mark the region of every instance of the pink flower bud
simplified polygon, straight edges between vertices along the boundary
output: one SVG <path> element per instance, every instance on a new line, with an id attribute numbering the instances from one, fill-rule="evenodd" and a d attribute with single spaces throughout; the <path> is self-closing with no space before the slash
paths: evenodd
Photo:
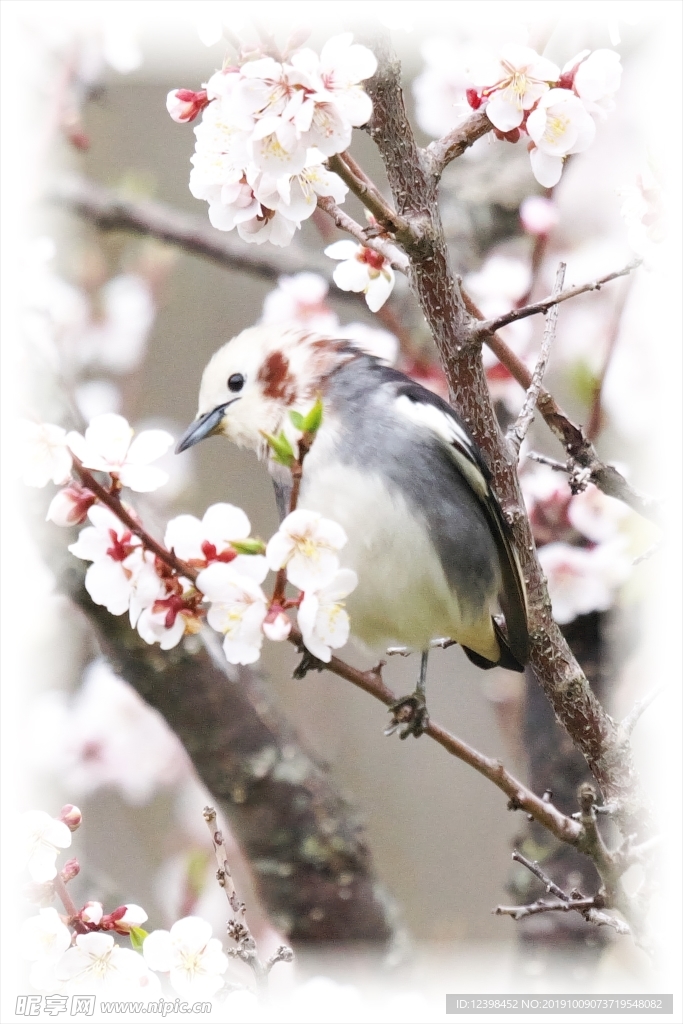
<path id="1" fill-rule="evenodd" d="M 126 904 L 115 909 L 107 918 L 108 926 L 112 928 L 121 934 L 128 934 L 133 927 L 140 927 L 149 917 L 141 906 L 133 904 Z"/>
<path id="2" fill-rule="evenodd" d="M 556 205 L 549 199 L 538 196 L 530 196 L 523 201 L 520 207 L 520 220 L 524 230 L 533 235 L 547 235 L 557 224 L 559 220 L 559 215 Z"/>
<path id="3" fill-rule="evenodd" d="M 60 873 L 61 880 L 66 884 L 78 875 L 80 871 L 80 864 L 76 858 L 72 858 L 65 863 Z"/>
<path id="4" fill-rule="evenodd" d="M 80 826 L 82 822 L 82 814 L 79 808 L 74 805 L 67 804 L 62 807 L 59 818 L 69 828 L 71 832 L 75 832 Z"/>
<path id="5" fill-rule="evenodd" d="M 176 89 L 168 93 L 166 103 L 167 109 L 172 119 L 178 123 L 185 123 L 193 121 L 201 111 L 209 102 L 206 90 L 196 92 L 188 89 Z"/>
<path id="6" fill-rule="evenodd" d="M 57 493 L 50 504 L 45 520 L 52 521 L 58 526 L 68 527 L 85 522 L 89 508 L 96 502 L 95 495 L 87 489 L 75 483 L 73 483 Z"/>
<path id="7" fill-rule="evenodd" d="M 263 631 L 266 637 L 271 640 L 277 642 L 285 640 L 289 635 L 292 628 L 292 624 L 289 618 L 283 611 L 273 607 L 263 623 Z"/>
<path id="8" fill-rule="evenodd" d="M 86 903 L 80 912 L 79 917 L 84 923 L 94 925 L 99 925 L 103 916 L 103 908 L 102 903 L 91 901 Z"/>

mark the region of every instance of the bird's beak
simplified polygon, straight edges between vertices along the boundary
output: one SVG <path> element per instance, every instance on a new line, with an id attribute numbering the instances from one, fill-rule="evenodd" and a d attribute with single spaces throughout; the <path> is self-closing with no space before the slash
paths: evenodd
<path id="1" fill-rule="evenodd" d="M 176 446 L 175 453 L 179 454 L 209 436 L 217 432 L 223 419 L 227 407 L 238 399 L 234 399 L 199 417 L 192 423 Z"/>

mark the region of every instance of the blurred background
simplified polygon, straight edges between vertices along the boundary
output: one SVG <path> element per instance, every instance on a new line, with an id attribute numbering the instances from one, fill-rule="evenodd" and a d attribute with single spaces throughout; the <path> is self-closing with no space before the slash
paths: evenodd
<path id="1" fill-rule="evenodd" d="M 229 268 L 151 238 L 100 229 L 63 199 L 85 178 L 132 200 L 149 199 L 206 222 L 206 207 L 187 190 L 194 126 L 174 124 L 164 109 L 170 88 L 198 88 L 224 60 L 226 27 L 238 35 L 247 20 L 242 4 L 43 5 L 22 4 L 21 39 L 30 67 L 30 182 L 35 198 L 21 256 L 28 284 L 24 322 L 22 414 L 73 427 L 104 411 L 122 412 L 137 430 L 160 425 L 178 437 L 195 414 L 200 374 L 209 357 L 225 340 L 264 317 L 326 323 L 389 355 L 397 365 L 442 393 L 445 387 L 423 319 L 403 281 L 377 316 L 356 296 L 328 288 L 333 267 L 324 268 L 323 244 L 342 236 L 317 216 L 306 222 L 291 248 L 272 250 L 287 280 L 265 279 L 248 266 Z M 615 104 L 588 152 L 572 159 L 556 189 L 545 190 L 533 180 L 525 146 L 486 137 L 444 173 L 443 212 L 455 268 L 487 317 L 550 292 L 558 260 L 566 260 L 568 285 L 619 269 L 637 254 L 653 267 L 666 229 L 661 192 L 666 174 L 652 150 L 648 124 L 653 96 L 661 95 L 662 5 L 500 5 L 455 3 L 439 23 L 410 4 L 374 4 L 374 14 L 387 21 L 402 62 L 406 103 L 421 146 L 450 129 L 462 88 L 457 64 L 468 47 L 524 41 L 561 66 L 582 49 L 614 48 L 625 71 Z M 390 920 L 429 956 L 470 964 L 482 949 L 534 980 L 544 973 L 549 946 L 571 951 L 570 976 L 584 986 L 605 961 L 645 985 L 648 969 L 628 943 L 603 937 L 528 933 L 520 948 L 515 922 L 490 914 L 498 903 L 515 902 L 525 886 L 511 871 L 511 844 L 530 841 L 526 825 L 492 785 L 432 743 L 383 737 L 387 714 L 379 704 L 329 672 L 291 679 L 298 655 L 288 644 L 266 644 L 258 671 L 276 705 L 361 819 L 376 876 L 395 905 Z M 142 904 L 156 928 L 191 912 L 207 917 L 222 934 L 225 900 L 215 884 L 201 810 L 209 797 L 174 733 L 100 657 L 91 625 L 81 609 L 60 592 L 66 537 L 53 523 L 37 526 L 51 495 L 27 492 L 24 508 L 35 528 L 31 578 L 39 622 L 23 665 L 31 686 L 20 731 L 31 782 L 21 802 L 55 812 L 67 800 L 81 806 L 85 823 L 74 839 L 83 870 L 72 886 L 84 899 Z M 547 382 L 572 418 L 592 425 L 602 458 L 619 462 L 638 489 L 661 494 L 661 469 L 652 447 L 665 425 L 655 392 L 671 357 L 649 328 L 654 284 L 644 271 L 563 306 Z M 526 459 L 522 471 L 539 544 L 593 550 L 620 537 L 619 558 L 572 585 L 548 557 L 546 570 L 565 625 L 592 665 L 612 714 L 621 715 L 653 684 L 651 649 L 639 642 L 657 556 L 632 566 L 658 537 L 637 515 L 591 496 L 574 507 L 559 475 Z M 535 785 L 539 782 L 525 679 L 501 670 L 482 674 L 455 648 L 430 658 L 430 710 L 434 719 Z M 157 529 L 180 511 L 201 517 L 210 504 L 227 500 L 246 509 L 254 535 L 267 539 L 278 525 L 271 484 L 255 458 L 217 438 L 165 463 L 171 481 L 144 504 Z M 309 4 L 299 4 L 289 25 L 279 6 L 249 5 L 279 38 L 308 20 L 314 49 L 338 31 L 363 29 L 356 4 L 328 5 L 322 21 Z M 252 866 L 232 838 L 232 865 L 265 946 L 276 944 L 287 928 L 255 895 Z M 486 357 L 492 395 L 504 425 L 520 409 L 523 392 L 495 360 Z M 543 327 L 532 318 L 506 329 L 506 341 L 532 367 Z M 350 151 L 385 193 L 387 185 L 374 146 L 357 130 Z M 396 694 L 413 690 L 417 659 L 393 657 L 384 676 Z M 535 424 L 527 447 L 559 459 L 562 452 L 543 424 Z M 539 722 L 547 745 L 536 758 L 553 757 L 564 741 Z M 349 644 L 342 657 L 368 668 L 369 655 Z M 582 768 L 566 772 L 569 800 Z M 344 207 L 361 220 L 361 208 L 351 196 Z M 263 248 L 243 244 L 245 261 Z M 304 266 L 317 280 L 293 277 Z"/>

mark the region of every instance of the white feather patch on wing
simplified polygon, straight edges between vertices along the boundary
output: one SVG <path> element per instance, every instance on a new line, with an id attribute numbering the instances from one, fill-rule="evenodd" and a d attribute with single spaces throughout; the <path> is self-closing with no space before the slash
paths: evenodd
<path id="1" fill-rule="evenodd" d="M 395 410 L 415 424 L 429 430 L 445 443 L 450 454 L 476 494 L 483 498 L 487 497 L 490 493 L 488 484 L 474 458 L 471 441 L 455 419 L 449 416 L 434 405 L 414 401 L 406 395 L 401 395 L 395 401 Z"/>

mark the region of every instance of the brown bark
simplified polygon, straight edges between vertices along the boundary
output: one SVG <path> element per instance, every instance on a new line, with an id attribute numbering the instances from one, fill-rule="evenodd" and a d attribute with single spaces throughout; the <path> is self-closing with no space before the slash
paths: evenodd
<path id="1" fill-rule="evenodd" d="M 437 199 L 437 182 L 428 170 L 416 144 L 405 111 L 400 82 L 400 66 L 383 37 L 372 41 L 379 64 L 377 73 L 367 84 L 374 110 L 368 130 L 377 145 L 385 165 L 398 214 L 410 223 L 412 232 L 396 234 L 411 260 L 410 281 L 434 337 L 455 403 L 485 455 L 493 475 L 495 487 L 515 536 L 528 589 L 530 609 L 531 665 L 557 717 L 588 764 L 605 797 L 619 806 L 618 819 L 626 832 L 640 832 L 649 818 L 634 769 L 630 748 L 600 704 L 553 618 L 544 577 L 539 565 L 516 474 L 516 459 L 502 436 L 490 402 L 476 336 L 476 326 L 465 307 L 457 280 L 451 269 Z"/>

